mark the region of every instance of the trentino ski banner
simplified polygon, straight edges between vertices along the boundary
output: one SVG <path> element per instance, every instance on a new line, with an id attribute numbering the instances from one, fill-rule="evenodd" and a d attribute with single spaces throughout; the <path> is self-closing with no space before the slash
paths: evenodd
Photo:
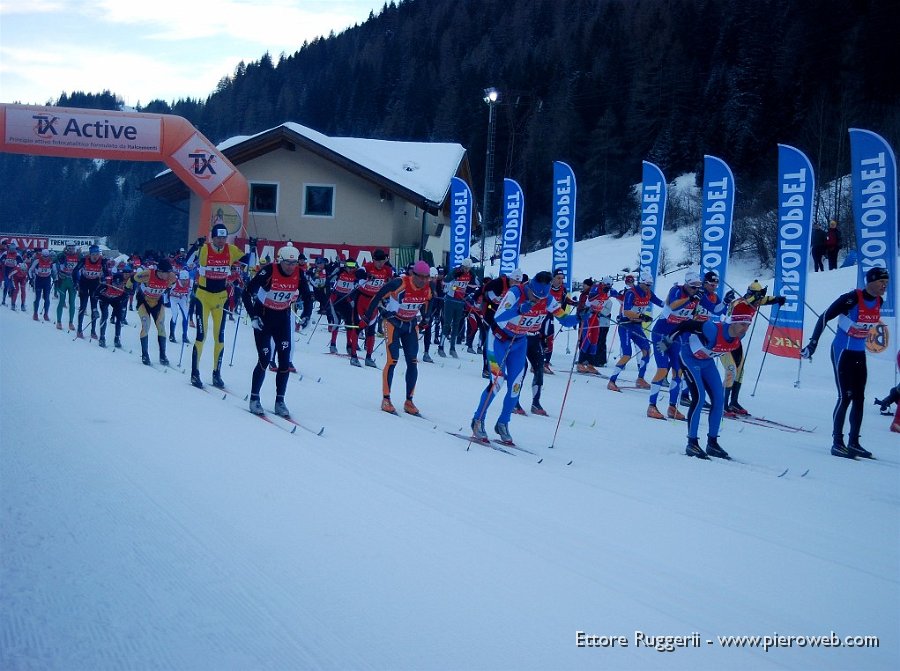
<path id="1" fill-rule="evenodd" d="M 647 270 L 655 280 L 658 273 L 661 245 L 661 238 L 664 224 L 667 195 L 667 187 L 664 176 L 660 168 L 652 163 L 643 160 L 641 198 L 641 230 L 640 265 L 641 271 Z"/>
<path id="2" fill-rule="evenodd" d="M 702 230 L 700 271 L 701 275 L 708 271 L 715 271 L 719 277 L 721 291 L 727 291 L 728 287 L 726 275 L 732 228 L 735 193 L 735 185 L 732 171 L 726 163 L 717 157 L 704 155 L 704 173 L 702 203 Z"/>
<path id="3" fill-rule="evenodd" d="M 524 217 L 524 196 L 520 185 L 512 179 L 504 178 L 504 205 L 502 239 L 502 245 L 500 253 L 500 272 L 507 275 L 518 267 Z"/>
<path id="4" fill-rule="evenodd" d="M 573 278 L 572 266 L 575 238 L 576 204 L 576 195 L 577 187 L 574 173 L 571 167 L 564 162 L 555 161 L 553 165 L 552 218 L 552 271 L 560 270 L 564 273 L 566 289 L 571 290 Z"/>
<path id="5" fill-rule="evenodd" d="M 774 307 L 763 346 L 771 354 L 788 358 L 799 359 L 802 345 L 805 298 L 812 229 L 815 186 L 814 173 L 810 162 L 803 152 L 791 146 L 778 144 L 778 228 L 774 290 L 774 295 L 786 296 L 785 305 Z"/>
<path id="6" fill-rule="evenodd" d="M 471 229 L 473 206 L 472 192 L 466 182 L 454 176 L 451 180 L 451 188 L 450 195 L 451 201 L 452 223 L 450 234 L 450 245 L 449 264 L 450 268 L 457 268 L 464 259 L 470 257 Z"/>
<path id="7" fill-rule="evenodd" d="M 893 340 L 897 334 L 897 238 L 898 216 L 896 159 L 893 150 L 883 138 L 871 131 L 850 128 L 852 199 L 858 258 L 858 286 L 864 286 L 866 272 L 873 267 L 885 267 L 890 275 L 890 281 L 881 310 L 881 322 L 868 332 L 866 347 L 870 354 L 893 358 L 898 346 Z"/>

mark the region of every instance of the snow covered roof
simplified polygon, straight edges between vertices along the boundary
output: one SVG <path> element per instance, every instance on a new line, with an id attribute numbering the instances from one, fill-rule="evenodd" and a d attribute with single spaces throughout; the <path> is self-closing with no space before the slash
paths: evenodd
<path id="1" fill-rule="evenodd" d="M 331 137 L 297 123 L 287 122 L 251 136 L 235 136 L 220 143 L 216 146 L 236 165 L 289 144 L 298 144 L 363 176 L 373 180 L 430 209 L 441 205 L 449 191 L 451 178 L 462 172 L 469 172 L 464 166 L 466 151 L 459 143 L 409 142 L 347 137 Z M 159 180 L 167 181 L 175 176 L 168 170 L 159 174 L 143 190 L 162 197 L 161 185 L 153 185 Z"/>

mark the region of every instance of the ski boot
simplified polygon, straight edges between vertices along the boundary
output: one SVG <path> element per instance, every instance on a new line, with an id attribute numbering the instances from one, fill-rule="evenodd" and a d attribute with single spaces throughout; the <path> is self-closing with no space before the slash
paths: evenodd
<path id="1" fill-rule="evenodd" d="M 482 374 L 482 378 L 485 379 L 491 379 L 491 374 L 489 370 L 485 369 L 483 369 Z"/>
<path id="2" fill-rule="evenodd" d="M 286 418 L 290 418 L 290 413 L 283 399 L 280 400 L 276 399 L 274 409 L 275 414 L 281 417 Z"/>
<path id="3" fill-rule="evenodd" d="M 749 412 L 738 403 L 733 400 L 727 408 L 726 411 L 732 413 L 736 416 L 749 416 Z"/>
<path id="4" fill-rule="evenodd" d="M 450 356 L 456 359 L 460 358 L 459 357 L 455 347 L 451 347 L 449 351 Z"/>
<path id="5" fill-rule="evenodd" d="M 621 390 L 613 379 L 610 379 L 607 385 L 608 390 L 621 393 Z"/>
<path id="6" fill-rule="evenodd" d="M 641 389 L 650 390 L 651 386 L 643 377 L 638 377 L 635 383 L 636 388 Z"/>
<path id="7" fill-rule="evenodd" d="M 46 321 L 50 321 L 50 319 L 49 314 L 45 312 L 43 315 L 43 320 Z"/>
<path id="8" fill-rule="evenodd" d="M 329 346 L 329 353 L 333 354 L 337 354 L 338 352 L 336 345 L 333 344 Z"/>
<path id="9" fill-rule="evenodd" d="M 17 309 L 14 302 L 10 305 L 10 309 L 13 311 L 16 311 Z"/>
<path id="10" fill-rule="evenodd" d="M 92 331 L 91 334 L 90 339 L 93 340 L 97 340 L 98 338 L 98 337 L 95 331 Z"/>
<path id="11" fill-rule="evenodd" d="M 356 367 L 362 367 L 362 365 L 359 360 L 355 355 L 351 355 L 350 360 L 350 365 Z"/>
<path id="12" fill-rule="evenodd" d="M 225 384 L 221 377 L 219 369 L 215 369 L 212 374 L 212 383 L 214 387 L 221 389 L 225 389 Z"/>
<path id="13" fill-rule="evenodd" d="M 63 330 L 62 322 L 61 321 L 57 321 L 56 324 L 56 329 L 59 330 Z"/>
<path id="14" fill-rule="evenodd" d="M 389 397 L 383 397 L 381 405 L 381 410 L 388 413 L 396 415 L 398 414 Z"/>
<path id="15" fill-rule="evenodd" d="M 68 327 L 69 330 L 72 331 L 76 330 L 73 322 L 69 322 Z"/>
<path id="16" fill-rule="evenodd" d="M 470 346 L 468 346 L 466 350 L 468 354 L 469 353 L 472 354 L 476 354 L 474 347 Z"/>
<path id="17" fill-rule="evenodd" d="M 259 416 L 266 415 L 260 401 L 259 398 L 251 398 L 249 401 L 249 411 L 254 414 Z"/>
<path id="18" fill-rule="evenodd" d="M 679 402 L 682 407 L 689 407 L 691 402 L 691 398 L 689 394 L 681 394 Z"/>
<path id="19" fill-rule="evenodd" d="M 545 374 L 550 375 L 554 375 L 555 373 L 552 369 L 549 363 L 544 363 L 543 368 L 544 375 Z"/>
<path id="20" fill-rule="evenodd" d="M 426 363 L 434 363 L 434 361 L 428 352 L 425 352 L 423 355 L 422 361 Z"/>
<path id="21" fill-rule="evenodd" d="M 177 340 L 175 337 L 174 333 L 170 333 L 168 340 L 172 343 L 177 344 Z"/>
<path id="22" fill-rule="evenodd" d="M 706 452 L 708 456 L 723 459 L 730 460 L 730 456 L 728 454 L 717 442 L 717 437 L 709 436 L 707 441 Z"/>
<path id="23" fill-rule="evenodd" d="M 108 347 L 107 346 L 105 337 L 100 337 L 98 343 L 99 347 L 104 348 Z"/>
<path id="24" fill-rule="evenodd" d="M 689 438 L 685 451 L 686 456 L 694 457 L 706 460 L 711 459 L 700 447 L 698 438 Z"/>
<path id="25" fill-rule="evenodd" d="M 655 419 L 666 420 L 665 416 L 661 413 L 655 405 L 649 404 L 647 411 L 647 417 Z"/>
<path id="26" fill-rule="evenodd" d="M 519 415 L 525 416 L 527 414 L 521 406 L 519 402 L 517 402 L 515 408 L 514 406 L 513 412 L 514 414 Z"/>
<path id="27" fill-rule="evenodd" d="M 681 421 L 686 419 L 684 414 L 681 413 L 675 405 L 668 405 L 667 416 L 670 419 L 677 420 Z"/>
<path id="28" fill-rule="evenodd" d="M 366 367 L 371 367 L 376 368 L 378 367 L 375 361 L 370 357 L 365 357 L 364 362 Z"/>
<path id="29" fill-rule="evenodd" d="M 534 415 L 543 416 L 548 416 L 548 414 L 542 407 L 539 402 L 533 401 L 531 409 L 531 413 Z"/>
<path id="30" fill-rule="evenodd" d="M 123 347 L 120 339 L 117 335 L 114 339 L 114 348 L 121 348 Z"/>
<path id="31" fill-rule="evenodd" d="M 514 442 L 508 430 L 508 424 L 499 422 L 495 424 L 494 431 L 499 435 L 502 442 L 510 444 Z"/>
<path id="32" fill-rule="evenodd" d="M 850 437 L 847 449 L 856 457 L 866 459 L 874 459 L 873 454 L 864 448 L 859 443 L 859 438 Z"/>
<path id="33" fill-rule="evenodd" d="M 141 356 L 141 360 L 144 366 L 152 366 L 151 361 L 149 356 L 145 351 Z"/>
<path id="34" fill-rule="evenodd" d="M 33 320 L 35 321 L 39 321 L 38 313 L 36 312 L 34 312 L 33 315 Z"/>
<path id="35" fill-rule="evenodd" d="M 491 442 L 485 431 L 482 420 L 473 419 L 471 423 L 472 435 L 473 439 L 485 443 Z"/>
<path id="36" fill-rule="evenodd" d="M 166 355 L 166 339 L 163 335 L 158 337 L 159 351 L 159 363 L 162 365 L 167 366 L 169 365 L 169 361 Z"/>
<path id="37" fill-rule="evenodd" d="M 194 386 L 199 389 L 203 389 L 204 385 L 200 377 L 199 371 L 193 370 L 191 374 L 190 383 Z"/>
<path id="38" fill-rule="evenodd" d="M 842 436 L 836 436 L 833 441 L 833 444 L 830 451 L 833 456 L 835 456 L 855 460 L 855 455 L 844 443 Z"/>
<path id="39" fill-rule="evenodd" d="M 443 358 L 446 358 L 446 354 L 443 347 L 439 346 L 437 350 L 438 355 Z"/>
<path id="40" fill-rule="evenodd" d="M 404 411 L 409 414 L 416 416 L 421 416 L 421 414 L 411 398 L 410 398 L 405 401 L 404 406 Z"/>

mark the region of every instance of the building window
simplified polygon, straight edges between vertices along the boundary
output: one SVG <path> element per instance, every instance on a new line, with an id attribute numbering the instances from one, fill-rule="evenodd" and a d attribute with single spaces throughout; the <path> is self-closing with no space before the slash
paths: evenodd
<path id="1" fill-rule="evenodd" d="M 269 184 L 251 183 L 250 188 L 250 212 L 254 213 L 271 214 L 277 214 L 277 192 L 278 188 L 277 184 Z"/>
<path id="2" fill-rule="evenodd" d="M 304 189 L 303 216 L 320 217 L 334 217 L 334 198 L 335 188 L 331 185 L 317 185 L 307 184 Z"/>

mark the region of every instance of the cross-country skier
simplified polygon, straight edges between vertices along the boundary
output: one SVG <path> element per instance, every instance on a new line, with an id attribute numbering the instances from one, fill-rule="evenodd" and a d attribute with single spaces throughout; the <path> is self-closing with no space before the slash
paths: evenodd
<path id="1" fill-rule="evenodd" d="M 380 290 L 394 275 L 394 268 L 387 259 L 386 251 L 377 248 L 373 253 L 372 260 L 363 264 L 365 275 L 358 285 L 358 291 L 356 299 L 356 305 L 357 315 L 361 318 L 367 313 L 372 299 Z M 372 357 L 375 345 L 375 334 L 376 322 L 370 321 L 364 329 L 360 325 L 360 332 L 364 333 L 365 365 L 371 367 L 378 367 Z"/>
<path id="2" fill-rule="evenodd" d="M 263 266 L 250 281 L 242 297 L 242 302 L 251 320 L 258 358 L 252 374 L 249 407 L 250 412 L 260 415 L 265 414 L 259 397 L 271 356 L 272 342 L 279 362 L 275 378 L 276 394 L 274 412 L 280 416 L 289 417 L 290 413 L 284 401 L 290 372 L 290 355 L 293 333 L 291 318 L 291 306 L 300 296 L 306 305 L 313 299 L 306 275 L 299 270 L 299 250 L 291 245 L 285 245 L 279 249 L 275 263 Z"/>
<path id="3" fill-rule="evenodd" d="M 40 303 L 42 298 L 44 307 L 43 312 L 43 317 L 44 321 L 50 321 L 49 315 L 50 299 L 50 291 L 53 280 L 52 276 L 54 263 L 49 249 L 43 249 L 39 255 L 32 261 L 29 273 L 32 280 L 35 292 L 34 308 L 33 313 L 33 320 L 38 321 L 38 315 Z"/>
<path id="4" fill-rule="evenodd" d="M 394 372 L 402 347 L 406 364 L 404 412 L 414 415 L 421 414 L 413 401 L 418 375 L 417 358 L 419 329 L 425 322 L 431 297 L 430 268 L 427 262 L 420 260 L 415 263 L 408 274 L 390 280 L 379 289 L 372 299 L 360 322 L 361 329 L 374 322 L 377 316 L 376 310 L 381 310 L 385 335 L 385 345 L 387 361 L 382 372 L 382 402 L 381 407 L 382 411 L 397 414 L 391 400 L 391 389 Z"/>
<path id="5" fill-rule="evenodd" d="M 136 300 L 137 306 L 137 311 L 141 324 L 140 340 L 142 353 L 142 364 L 151 365 L 148 349 L 148 342 L 151 323 L 156 327 L 159 350 L 159 362 L 163 365 L 169 364 L 166 354 L 166 335 L 165 308 L 163 302 L 163 297 L 176 280 L 176 276 L 172 269 L 172 263 L 167 259 L 161 259 L 155 269 L 145 269 L 135 274 L 133 280 L 138 287 Z"/>
<path id="6" fill-rule="evenodd" d="M 651 305 L 664 306 L 663 302 L 652 290 L 653 278 L 648 270 L 641 271 L 637 284 L 629 287 L 627 281 L 621 312 L 618 321 L 618 326 L 622 355 L 615 365 L 615 370 L 608 383 L 607 388 L 612 391 L 620 391 L 616 381 L 632 356 L 632 344 L 640 350 L 641 358 L 638 364 L 638 377 L 636 383 L 637 388 L 649 389 L 650 385 L 645 380 L 646 369 L 650 358 L 650 342 L 644 330 L 644 324 L 654 321 L 649 313 Z"/>
<path id="7" fill-rule="evenodd" d="M 855 289 L 838 297 L 819 318 L 807 344 L 800 353 L 804 358 L 811 359 L 826 324 L 834 318 L 838 318 L 838 328 L 831 347 L 831 357 L 837 386 L 838 398 L 833 414 L 833 444 L 831 448 L 831 455 L 853 459 L 857 457 L 872 458 L 872 453 L 861 446 L 859 440 L 864 408 L 865 385 L 867 380 L 866 341 L 870 331 L 879 324 L 881 309 L 889 280 L 889 273 L 886 268 L 874 267 L 868 270 L 865 276 L 866 283 L 863 289 Z M 843 429 L 849 407 L 849 442 L 844 444 Z"/>
<path id="8" fill-rule="evenodd" d="M 726 322 L 689 320 L 680 322 L 670 333 L 661 338 L 658 346 L 663 352 L 676 345 L 683 334 L 690 334 L 679 347 L 681 361 L 691 374 L 685 378 L 690 387 L 691 403 L 687 418 L 688 425 L 686 455 L 706 459 L 713 457 L 728 459 L 729 455 L 718 443 L 721 422 L 724 412 L 724 389 L 721 376 L 717 367 L 716 358 L 736 348 L 748 330 L 755 311 L 748 303 L 737 304 Z M 711 401 L 706 452 L 699 446 L 699 425 L 704 402 L 708 393 Z"/>
<path id="9" fill-rule="evenodd" d="M 545 316 L 551 314 L 567 327 L 573 327 L 579 319 L 575 314 L 565 314 L 563 309 L 550 294 L 551 273 L 542 270 L 529 283 L 511 287 L 498 306 L 494 319 L 494 324 L 488 336 L 489 360 L 492 379 L 482 394 L 471 423 L 473 437 L 483 442 L 488 440 L 484 427 L 486 413 L 499 388 L 501 379 L 506 378 L 507 390 L 499 417 L 494 429 L 503 441 L 511 443 L 512 438 L 509 432 L 509 421 L 519 396 L 525 373 L 527 336 L 538 333 Z"/>
<path id="10" fill-rule="evenodd" d="M 73 274 L 77 279 L 77 288 L 79 301 L 77 338 L 84 338 L 83 329 L 86 310 L 90 305 L 91 340 L 97 339 L 96 326 L 96 321 L 99 316 L 97 308 L 97 294 L 105 269 L 104 262 L 99 245 L 91 245 L 87 256 L 80 260 Z"/>
<path id="11" fill-rule="evenodd" d="M 76 293 L 74 271 L 80 260 L 80 255 L 76 249 L 75 241 L 67 241 L 63 251 L 57 257 L 55 265 L 54 280 L 55 293 L 58 297 L 56 328 L 62 331 L 62 316 L 64 303 L 68 302 L 69 321 L 68 326 L 70 331 L 74 331 L 75 299 Z"/>

